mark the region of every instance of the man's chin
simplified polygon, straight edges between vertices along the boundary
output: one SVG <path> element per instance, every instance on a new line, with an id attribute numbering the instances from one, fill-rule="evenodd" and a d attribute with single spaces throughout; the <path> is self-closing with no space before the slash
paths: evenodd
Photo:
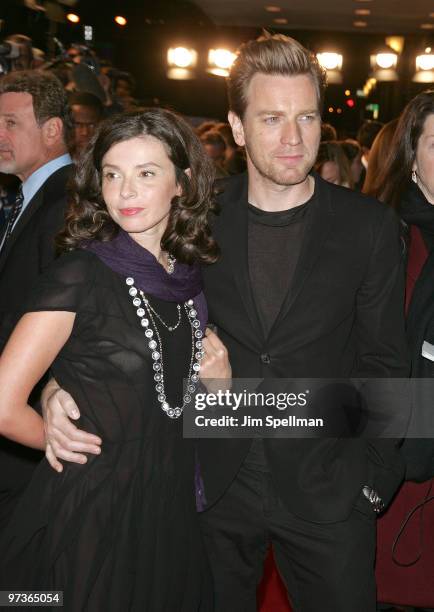
<path id="1" fill-rule="evenodd" d="M 17 174 L 15 164 L 11 163 L 3 162 L 0 161 L 0 173 L 5 174 Z"/>
<path id="2" fill-rule="evenodd" d="M 309 174 L 309 170 L 301 169 L 290 169 L 292 170 L 287 170 L 277 173 L 272 173 L 270 177 L 272 181 L 278 185 L 283 186 L 289 186 L 301 184 L 305 182 Z"/>

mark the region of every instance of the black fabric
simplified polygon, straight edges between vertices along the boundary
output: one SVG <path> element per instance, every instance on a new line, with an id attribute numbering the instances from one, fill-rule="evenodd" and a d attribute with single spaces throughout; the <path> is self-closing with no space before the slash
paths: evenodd
<path id="1" fill-rule="evenodd" d="M 274 212 L 264 211 L 249 204 L 248 229 L 248 254 L 250 279 L 257 309 L 265 335 L 267 335 L 277 317 L 283 301 L 289 290 L 295 270 L 301 247 L 308 203 L 285 211 Z"/>
<path id="2" fill-rule="evenodd" d="M 434 206 L 430 204 L 420 189 L 413 181 L 409 181 L 408 190 L 404 193 L 400 203 L 399 212 L 402 218 L 408 226 L 413 225 L 418 227 L 421 232 L 428 251 L 434 247 Z"/>
<path id="3" fill-rule="evenodd" d="M 406 479 L 421 482 L 428 480 L 434 476 L 434 418 L 427 423 L 425 419 L 433 413 L 434 382 L 434 362 L 422 356 L 421 352 L 424 340 L 434 345 L 434 250 L 431 250 L 415 286 L 409 308 L 407 323 L 407 333 L 411 355 L 412 377 L 416 379 L 427 379 L 414 384 L 414 413 L 415 425 L 418 431 L 422 430 L 427 434 L 431 432 L 431 438 L 407 438 L 402 445 L 402 453 L 406 462 Z M 421 417 L 425 420 L 420 422 Z"/>
<path id="4" fill-rule="evenodd" d="M 228 349 L 234 377 L 257 378 L 317 377 L 330 378 L 377 378 L 402 377 L 408 374 L 407 348 L 404 330 L 404 271 L 397 216 L 393 210 L 368 197 L 326 182 L 315 174 L 317 198 L 311 202 L 302 245 L 291 288 L 268 335 L 264 335 L 258 316 L 248 271 L 248 188 L 247 175 L 224 179 L 219 200 L 221 211 L 213 224 L 213 233 L 223 253 L 217 263 L 204 268 L 204 280 L 210 321 L 218 327 L 220 337 Z M 348 516 L 363 484 L 372 485 L 388 504 L 402 479 L 404 468 L 395 440 L 307 439 L 264 439 L 264 449 L 277 492 L 290 512 L 311 521 L 322 523 L 344 520 Z M 206 498 L 210 507 L 222 496 L 236 475 L 251 446 L 251 439 L 207 439 L 198 441 L 199 456 Z"/>
<path id="5" fill-rule="evenodd" d="M 277 492 L 270 473 L 250 469 L 244 464 L 223 497 L 212 507 L 200 515 L 201 525 L 208 551 L 212 570 L 215 576 L 215 612 L 256 612 L 256 588 L 262 576 L 263 565 L 270 541 L 273 546 L 275 560 L 280 574 L 286 585 L 294 612 L 375 612 L 376 605 L 374 572 L 375 542 L 375 515 L 369 502 L 360 494 L 353 506 L 347 521 L 326 525 L 313 524 L 289 512 Z"/>
<path id="6" fill-rule="evenodd" d="M 71 335 L 53 364 L 53 373 L 59 384 L 73 396 L 81 410 L 80 428 L 100 435 L 103 440 L 102 455 L 89 457 L 86 466 L 66 462 L 60 476 L 43 459 L 21 501 L 0 545 L 0 586 L 5 589 L 64 590 L 64 609 L 71 612 L 104 610 L 108 611 L 191 612 L 211 609 L 209 580 L 195 506 L 193 441 L 182 438 L 182 418 L 173 420 L 164 415 L 156 395 L 151 353 L 124 278 L 109 269 L 92 252 L 76 251 L 63 256 L 53 264 L 32 293 L 27 310 L 65 310 L 77 313 Z M 191 329 L 186 312 L 182 309 L 181 325 L 172 333 L 156 321 L 163 345 L 166 394 L 171 405 L 182 402 L 183 377 L 187 377 L 192 348 Z M 176 304 L 150 299 L 151 304 L 166 322 L 175 322 L 178 317 Z"/>

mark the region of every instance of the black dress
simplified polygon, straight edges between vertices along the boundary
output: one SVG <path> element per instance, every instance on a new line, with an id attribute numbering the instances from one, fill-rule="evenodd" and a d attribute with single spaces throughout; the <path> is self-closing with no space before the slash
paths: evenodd
<path id="1" fill-rule="evenodd" d="M 71 336 L 52 365 L 52 372 L 59 384 L 74 397 L 82 413 L 78 427 L 103 437 L 101 456 L 89 456 L 86 466 L 65 462 L 62 474 L 55 473 L 44 458 L 39 466 L 0 544 L 0 589 L 64 590 L 64 610 L 77 612 L 90 611 L 192 612 L 212 610 L 210 580 L 195 509 L 193 440 L 182 439 L 182 418 L 172 420 L 162 410 L 156 395 L 151 353 L 124 278 L 107 267 L 92 253 L 79 250 L 61 256 L 42 278 L 33 294 L 28 311 L 71 311 L 77 313 Z M 171 405 L 182 403 L 182 379 L 187 377 L 192 351 L 191 329 L 185 309 L 181 307 L 181 322 L 171 333 L 155 318 L 164 348 L 165 391 Z M 169 326 L 178 320 L 177 305 L 150 297 L 150 303 Z"/>

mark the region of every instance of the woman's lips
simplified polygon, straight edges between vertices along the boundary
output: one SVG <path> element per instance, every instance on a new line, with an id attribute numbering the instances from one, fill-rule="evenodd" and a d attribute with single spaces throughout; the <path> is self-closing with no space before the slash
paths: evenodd
<path id="1" fill-rule="evenodd" d="M 123 208 L 125 209 L 120 209 L 120 214 L 126 216 L 132 216 L 142 211 L 144 209 L 140 208 Z"/>

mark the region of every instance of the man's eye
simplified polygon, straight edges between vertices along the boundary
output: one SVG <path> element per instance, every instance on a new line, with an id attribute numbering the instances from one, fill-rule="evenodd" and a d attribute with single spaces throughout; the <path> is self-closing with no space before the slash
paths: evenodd
<path id="1" fill-rule="evenodd" d="M 143 170 L 142 172 L 141 170 L 140 176 L 146 178 L 155 176 L 155 173 L 149 170 Z"/>
<path id="2" fill-rule="evenodd" d="M 317 115 L 311 114 L 308 114 L 300 116 L 300 121 L 305 122 L 311 122 L 315 120 L 316 116 Z"/>
<path id="3" fill-rule="evenodd" d="M 277 116 L 268 116 L 270 117 L 266 117 L 265 120 L 266 123 L 271 125 L 274 124 L 278 122 L 280 118 Z"/>
<path id="4" fill-rule="evenodd" d="M 16 126 L 16 122 L 13 120 L 8 120 L 6 121 L 6 125 L 8 128 L 12 128 Z"/>

